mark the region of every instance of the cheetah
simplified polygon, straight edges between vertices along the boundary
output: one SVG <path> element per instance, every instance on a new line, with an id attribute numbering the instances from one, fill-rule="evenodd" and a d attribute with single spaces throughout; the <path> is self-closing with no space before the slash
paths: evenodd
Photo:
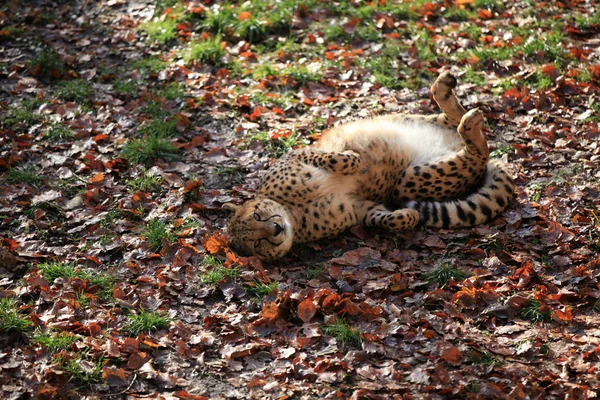
<path id="1" fill-rule="evenodd" d="M 327 131 L 315 145 L 290 151 L 269 168 L 262 181 L 257 196 L 240 206 L 225 203 L 224 208 L 233 211 L 227 225 L 227 237 L 232 249 L 243 255 L 254 255 L 265 262 L 281 258 L 290 251 L 292 245 L 334 236 L 357 224 L 394 230 L 410 229 L 420 226 L 446 228 L 474 226 L 492 219 L 505 210 L 513 196 L 514 185 L 502 162 L 489 159 L 488 145 L 482 133 L 484 118 L 480 109 L 465 111 L 454 92 L 458 80 L 447 71 L 438 77 L 430 90 L 442 113 L 433 115 L 394 114 L 342 125 Z"/>

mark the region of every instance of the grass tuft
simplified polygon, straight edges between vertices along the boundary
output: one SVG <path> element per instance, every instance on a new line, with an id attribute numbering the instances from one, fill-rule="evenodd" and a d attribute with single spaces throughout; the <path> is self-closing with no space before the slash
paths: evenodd
<path id="1" fill-rule="evenodd" d="M 520 317 L 533 323 L 541 322 L 549 319 L 549 315 L 541 310 L 541 305 L 540 301 L 536 299 L 532 299 L 526 307 L 520 309 L 518 313 L 519 317 Z"/>
<path id="2" fill-rule="evenodd" d="M 10 183 L 25 183 L 33 185 L 40 183 L 42 179 L 38 172 L 35 168 L 30 166 L 31 167 L 16 168 L 10 168 L 7 172 L 5 176 L 6 181 Z"/>
<path id="3" fill-rule="evenodd" d="M 80 335 L 73 335 L 66 332 L 62 332 L 42 333 L 38 332 L 34 334 L 32 339 L 34 343 L 38 344 L 51 351 L 51 352 L 55 352 L 63 350 L 68 350 L 72 344 L 81 339 Z"/>
<path id="4" fill-rule="evenodd" d="M 11 298 L 2 298 L 0 301 L 0 332 L 16 331 L 23 332 L 31 327 L 32 323 L 28 316 L 22 314 L 19 310 L 15 299 Z"/>
<path id="5" fill-rule="evenodd" d="M 453 268 L 445 264 L 440 266 L 427 273 L 423 274 L 423 278 L 427 280 L 431 284 L 436 283 L 440 286 L 447 284 L 452 278 L 456 281 L 461 281 L 468 277 L 467 273 L 459 269 Z"/>
<path id="6" fill-rule="evenodd" d="M 169 231 L 165 223 L 157 219 L 153 219 L 148 222 L 146 228 L 145 235 L 153 250 L 158 250 L 162 247 L 163 239 L 167 239 L 169 242 L 173 242 L 176 238 L 175 234 Z"/>
<path id="7" fill-rule="evenodd" d="M 141 164 L 149 166 L 155 161 L 162 160 L 167 162 L 179 160 L 181 158 L 180 151 L 177 147 L 172 144 L 170 139 L 157 135 L 149 135 L 139 139 L 133 139 L 126 143 L 126 144 L 121 151 L 121 156 L 125 158 L 132 163 L 137 164 Z"/>
<path id="8" fill-rule="evenodd" d="M 142 191 L 146 192 L 158 190 L 161 186 L 163 179 L 160 175 L 149 176 L 145 169 L 139 177 L 132 179 L 126 181 L 126 184 L 134 190 L 137 191 Z"/>
<path id="9" fill-rule="evenodd" d="M 156 42 L 160 43 L 164 43 L 177 37 L 177 28 L 178 22 L 176 19 L 167 17 L 163 20 L 156 18 L 151 21 L 146 22 L 140 25 L 139 29 L 143 31 L 147 34 L 148 38 Z"/>
<path id="10" fill-rule="evenodd" d="M 103 273 L 90 272 L 77 267 L 74 262 L 55 262 L 38 263 L 37 268 L 41 270 L 43 278 L 51 285 L 57 278 L 68 279 L 77 278 L 88 281 L 88 289 L 92 289 L 93 286 L 97 286 L 94 292 L 101 300 L 112 300 L 112 291 L 115 281 L 113 276 Z"/>
<path id="11" fill-rule="evenodd" d="M 48 129 L 44 137 L 48 140 L 52 142 L 57 142 L 74 138 L 73 131 L 68 127 L 60 123 L 56 122 L 51 124 Z"/>
<path id="12" fill-rule="evenodd" d="M 326 325 L 323 328 L 323 333 L 330 336 L 334 337 L 342 346 L 347 344 L 355 346 L 360 346 L 361 342 L 360 332 L 356 328 L 352 328 L 348 323 L 346 323 L 343 319 L 337 318 L 335 323 Z"/>
<path id="13" fill-rule="evenodd" d="M 206 64 L 218 66 L 225 64 L 224 57 L 226 53 L 221 41 L 221 37 L 219 36 L 192 43 L 190 45 L 186 51 L 183 58 L 187 62 L 197 61 Z"/>
<path id="14" fill-rule="evenodd" d="M 63 81 L 59 83 L 56 91 L 59 96 L 68 101 L 74 101 L 78 103 L 84 103 L 88 102 L 93 93 L 93 89 L 91 83 L 83 79 L 74 79 L 76 80 Z"/>
<path id="15" fill-rule="evenodd" d="M 65 66 L 59 54 L 54 50 L 48 47 L 44 47 L 36 53 L 36 55 L 29 61 L 28 66 L 35 76 L 52 77 L 56 78 L 60 76 L 64 70 Z"/>
<path id="16" fill-rule="evenodd" d="M 136 315 L 131 315 L 127 317 L 127 320 L 122 330 L 131 337 L 136 337 L 142 333 L 149 333 L 147 332 L 158 330 L 169 327 L 170 323 L 170 319 L 155 312 L 149 312 L 142 310 Z"/>
<path id="17" fill-rule="evenodd" d="M 256 281 L 249 282 L 246 286 L 245 284 L 245 289 L 248 293 L 257 298 L 262 298 L 274 291 L 278 288 L 279 282 L 275 281 L 268 284 L 264 284 L 255 280 Z"/>
<path id="18" fill-rule="evenodd" d="M 239 269 L 235 268 L 227 268 L 223 266 L 221 261 L 214 257 L 210 256 L 206 256 L 203 261 L 202 264 L 210 269 L 203 273 L 199 275 L 200 282 L 201 284 L 210 285 L 216 284 L 227 278 L 232 279 L 239 275 L 240 273 Z"/>

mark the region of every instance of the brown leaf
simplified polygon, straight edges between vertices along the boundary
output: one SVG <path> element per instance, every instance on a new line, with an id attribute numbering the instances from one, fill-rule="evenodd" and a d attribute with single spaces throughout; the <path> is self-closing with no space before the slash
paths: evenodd
<path id="1" fill-rule="evenodd" d="M 260 314 L 260 318 L 256 323 L 264 323 L 271 324 L 278 320 L 280 316 L 280 309 L 279 305 L 275 302 L 269 302 L 264 305 Z"/>
<path id="2" fill-rule="evenodd" d="M 129 384 L 127 372 L 121 368 L 117 368 L 113 366 L 103 368 L 102 373 L 102 378 L 108 382 L 111 387 L 126 386 Z"/>
<path id="3" fill-rule="evenodd" d="M 453 346 L 449 346 L 445 348 L 440 352 L 440 358 L 449 363 L 453 365 L 457 365 L 460 364 L 460 359 L 461 361 L 462 356 L 460 352 L 457 347 Z"/>
<path id="4" fill-rule="evenodd" d="M 316 313 L 317 309 L 313 301 L 313 296 L 312 295 L 305 298 L 298 306 L 298 315 L 301 320 L 306 323 L 312 319 Z"/>
<path id="5" fill-rule="evenodd" d="M 128 360 L 127 364 L 127 368 L 134 370 L 136 370 L 142 367 L 150 358 L 150 357 L 147 353 L 143 352 L 138 352 L 136 351 L 131 354 Z"/>

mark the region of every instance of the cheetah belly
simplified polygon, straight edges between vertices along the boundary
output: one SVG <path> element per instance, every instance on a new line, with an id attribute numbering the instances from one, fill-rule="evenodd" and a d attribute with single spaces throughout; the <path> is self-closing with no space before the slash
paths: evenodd
<path id="1" fill-rule="evenodd" d="M 464 145 L 463 140 L 456 131 L 442 128 L 438 126 L 417 121 L 407 121 L 399 122 L 366 120 L 368 121 L 359 121 L 333 129 L 320 140 L 317 147 L 327 151 L 342 152 L 348 150 L 352 150 L 373 160 L 394 160 L 401 163 L 396 166 L 401 168 L 404 164 L 416 165 L 439 160 L 459 151 Z"/>
<path id="2" fill-rule="evenodd" d="M 296 225 L 295 242 L 303 242 L 337 235 L 346 229 L 357 224 L 358 220 L 354 211 L 352 199 L 356 196 L 358 182 L 353 175 L 345 175 L 333 173 L 312 166 L 306 165 L 303 170 L 310 173 L 312 178 L 303 182 L 308 191 L 304 204 L 293 206 L 294 225 Z"/>

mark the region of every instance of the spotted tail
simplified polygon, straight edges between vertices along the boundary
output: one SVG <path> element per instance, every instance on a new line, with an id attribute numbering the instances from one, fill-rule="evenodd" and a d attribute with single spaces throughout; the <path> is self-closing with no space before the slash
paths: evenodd
<path id="1" fill-rule="evenodd" d="M 487 174 L 481 187 L 464 199 L 444 202 L 426 201 L 410 201 L 404 206 L 419 211 L 420 215 L 419 226 L 423 226 L 443 228 L 468 227 L 484 223 L 494 218 L 506 209 L 509 203 L 514 196 L 514 183 L 504 168 L 504 164 L 497 160 L 492 160 L 488 163 Z"/>

